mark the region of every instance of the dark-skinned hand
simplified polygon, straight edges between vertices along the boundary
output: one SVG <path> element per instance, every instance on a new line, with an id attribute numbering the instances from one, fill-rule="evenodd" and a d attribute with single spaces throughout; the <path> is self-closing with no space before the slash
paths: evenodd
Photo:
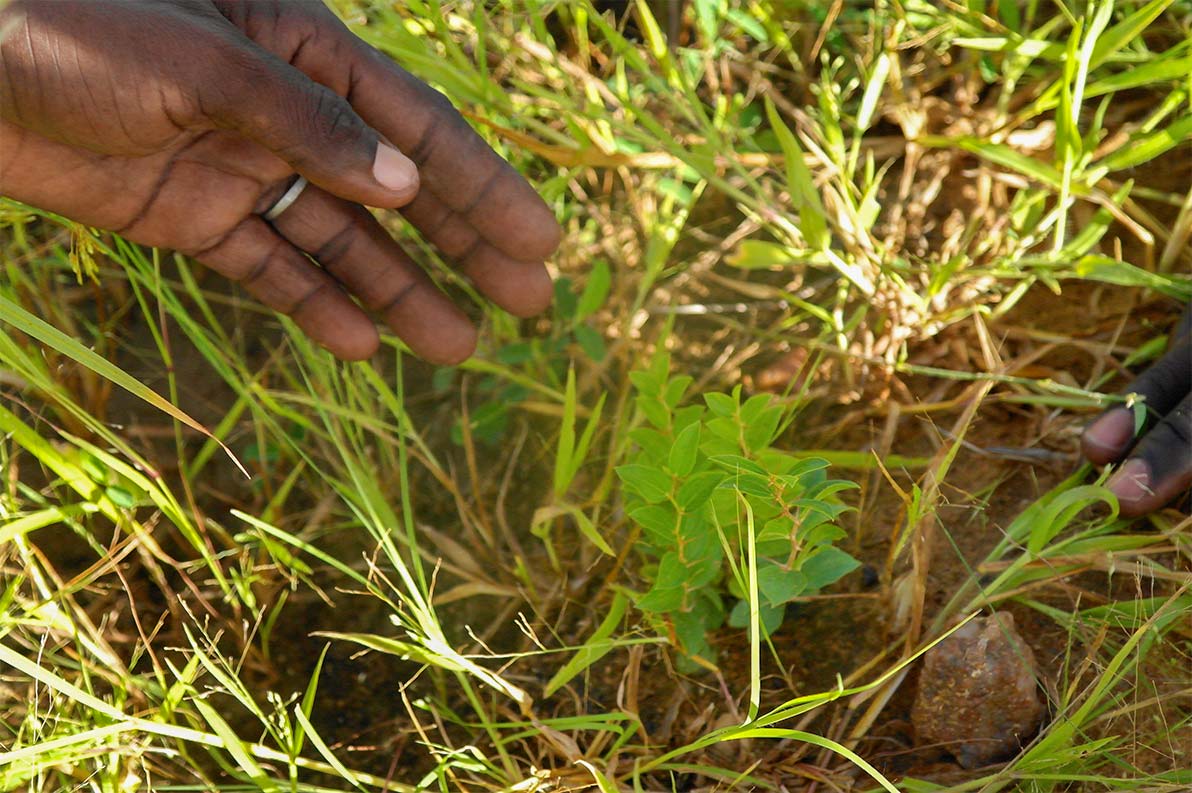
<path id="1" fill-rule="evenodd" d="M 549 305 L 552 284 L 543 262 L 556 248 L 561 233 L 552 214 L 530 186 L 483 142 L 445 98 L 357 38 L 321 3 L 283 0 L 16 0 L 0 11 L 0 193 L 143 244 L 172 248 L 233 279 L 268 307 L 289 315 L 310 337 L 344 359 L 365 359 L 377 349 L 379 336 L 366 310 L 380 317 L 420 356 L 435 363 L 457 363 L 472 354 L 477 336 L 471 324 L 363 207 L 396 208 L 491 300 L 516 315 L 531 316 Z M 296 202 L 270 223 L 260 217 L 295 182 L 297 173 L 311 182 Z"/>
<path id="2" fill-rule="evenodd" d="M 1134 414 L 1128 406 L 1116 406 L 1107 410 L 1084 431 L 1083 447 L 1086 458 L 1097 464 L 1123 463 L 1108 481 L 1108 486 L 1118 497 L 1122 516 L 1133 517 L 1156 510 L 1192 488 L 1192 307 L 1191 303 L 1172 333 L 1166 353 L 1124 390 L 1142 397 L 1147 420 L 1136 438 Z"/>

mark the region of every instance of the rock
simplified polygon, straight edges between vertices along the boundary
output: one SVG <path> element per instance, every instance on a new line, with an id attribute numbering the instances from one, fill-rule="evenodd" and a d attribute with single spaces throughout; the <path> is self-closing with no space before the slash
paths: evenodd
<path id="1" fill-rule="evenodd" d="M 1014 754 L 1037 730 L 1046 711 L 1037 684 L 1037 669 L 1033 652 L 1018 633 L 1012 614 L 996 611 L 992 616 L 973 619 L 927 653 L 923 660 L 916 697 L 912 710 L 912 723 L 921 742 L 942 744 L 967 769 L 979 767 Z"/>

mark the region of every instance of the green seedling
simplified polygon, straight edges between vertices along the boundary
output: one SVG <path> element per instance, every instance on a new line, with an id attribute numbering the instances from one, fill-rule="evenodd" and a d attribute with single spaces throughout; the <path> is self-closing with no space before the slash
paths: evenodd
<path id="1" fill-rule="evenodd" d="M 760 631 L 767 637 L 781 626 L 788 603 L 820 591 L 857 567 L 859 562 L 833 544 L 847 534 L 835 522 L 848 509 L 836 495 L 855 484 L 828 478 L 826 460 L 800 457 L 773 447 L 789 410 L 763 393 L 743 400 L 741 390 L 704 394 L 704 404 L 681 404 L 692 381 L 688 376 L 669 376 L 669 356 L 659 353 L 648 369 L 631 373 L 637 407 L 647 423 L 629 433 L 633 446 L 617 473 L 625 487 L 626 513 L 640 531 L 637 547 L 647 563 L 643 569 L 650 586 L 636 601 L 638 608 L 668 625 L 679 647 L 692 661 L 715 662 L 709 634 L 726 621 L 734 627 L 748 627 L 752 600 L 756 597 Z M 751 565 L 736 560 L 752 554 L 756 568 L 756 586 L 750 586 L 743 571 Z"/>

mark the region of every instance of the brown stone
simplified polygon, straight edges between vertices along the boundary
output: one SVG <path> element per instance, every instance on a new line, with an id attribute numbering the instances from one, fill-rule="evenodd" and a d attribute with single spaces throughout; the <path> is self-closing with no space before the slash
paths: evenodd
<path id="1" fill-rule="evenodd" d="M 1011 756 L 1034 735 L 1044 716 L 1045 706 L 1038 687 L 1036 662 L 1032 651 L 1017 631 L 1012 614 L 996 611 L 992 616 L 973 619 L 926 654 L 922 663 L 917 694 L 912 711 L 912 722 L 921 743 L 938 743 L 954 755 L 964 768 L 974 768 Z"/>

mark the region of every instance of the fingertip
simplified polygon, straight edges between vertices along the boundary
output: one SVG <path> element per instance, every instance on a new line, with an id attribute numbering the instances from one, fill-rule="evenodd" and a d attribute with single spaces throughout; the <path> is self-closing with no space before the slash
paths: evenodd
<path id="1" fill-rule="evenodd" d="M 1107 480 L 1106 486 L 1118 499 L 1120 514 L 1124 517 L 1137 517 L 1150 511 L 1159 505 L 1153 503 L 1156 495 L 1152 486 L 1150 467 L 1146 461 L 1138 457 L 1127 460 L 1125 464 Z"/>
<path id="2" fill-rule="evenodd" d="M 1101 416 L 1086 428 L 1082 436 L 1082 450 L 1086 458 L 1095 464 L 1102 465 L 1118 461 L 1127 452 L 1134 437 L 1135 427 L 1134 416 L 1128 408 L 1118 407 L 1110 410 Z"/>
<path id="3" fill-rule="evenodd" d="M 505 201 L 498 203 L 492 201 L 479 204 L 466 214 L 466 218 L 492 245 L 509 257 L 521 262 L 540 262 L 551 258 L 557 250 L 563 238 L 563 230 L 549 207 L 519 173 L 507 168 L 515 182 L 509 190 Z"/>
<path id="4" fill-rule="evenodd" d="M 437 340 L 435 346 L 419 354 L 427 361 L 438 366 L 456 366 L 462 363 L 474 355 L 478 341 L 478 333 L 472 325 L 469 323 L 456 329 Z"/>
<path id="5" fill-rule="evenodd" d="M 373 175 L 377 182 L 391 194 L 391 199 L 384 208 L 397 208 L 408 205 L 416 197 L 420 187 L 420 176 L 414 162 L 397 150 L 382 142 L 378 142 L 373 167 Z"/>
<path id="6" fill-rule="evenodd" d="M 553 280 L 543 264 L 523 265 L 524 272 L 520 274 L 516 291 L 509 295 L 501 306 L 513 314 L 522 318 L 534 317 L 546 311 L 553 302 L 554 294 Z"/>
<path id="7" fill-rule="evenodd" d="M 346 361 L 361 361 L 369 359 L 379 349 L 380 339 L 379 333 L 373 322 L 345 297 L 340 305 L 322 305 L 311 311 L 301 310 L 293 314 L 293 319 L 310 338 L 340 359 Z"/>
<path id="8" fill-rule="evenodd" d="M 379 348 L 380 340 L 379 334 L 374 326 L 369 322 L 367 333 L 362 329 L 354 331 L 350 334 L 340 334 L 330 339 L 325 340 L 315 339 L 339 359 L 350 362 L 369 360 Z"/>
<path id="9" fill-rule="evenodd" d="M 563 230 L 550 211 L 543 205 L 544 217 L 533 225 L 527 234 L 527 239 L 523 241 L 522 249 L 518 256 L 530 261 L 544 261 L 552 257 L 562 242 Z"/>
<path id="10" fill-rule="evenodd" d="M 446 366 L 456 365 L 470 357 L 475 351 L 478 338 L 477 331 L 465 314 L 429 281 L 419 284 L 411 293 L 385 311 L 385 322 L 416 356 L 432 364 Z"/>

